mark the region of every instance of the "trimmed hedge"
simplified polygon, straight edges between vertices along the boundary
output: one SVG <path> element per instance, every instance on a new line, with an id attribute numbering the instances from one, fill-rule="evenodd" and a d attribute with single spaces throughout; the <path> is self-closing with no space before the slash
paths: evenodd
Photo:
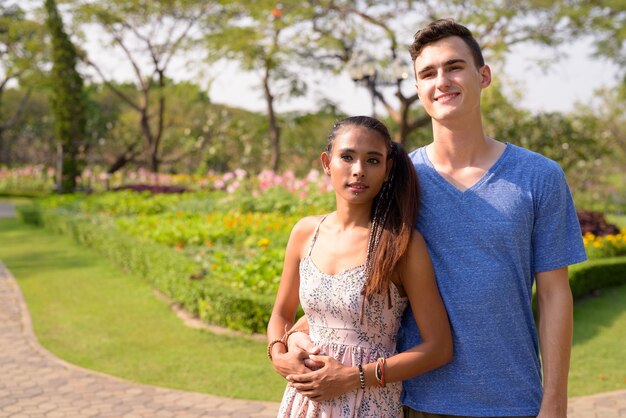
<path id="1" fill-rule="evenodd" d="M 152 286 L 183 306 L 188 311 L 209 323 L 224 326 L 235 330 L 264 333 L 274 302 L 274 296 L 256 294 L 246 289 L 235 290 L 201 272 L 201 267 L 184 255 L 176 252 L 166 245 L 139 239 L 122 233 L 111 218 L 93 216 L 87 217 L 61 208 L 47 209 L 35 205 L 17 207 L 18 214 L 24 222 L 43 226 L 47 229 L 71 237 L 77 242 L 93 248 L 121 268 L 145 278 Z M 589 260 L 569 268 L 570 284 L 574 298 L 580 298 L 597 290 L 626 283 L 626 257 Z"/>
<path id="2" fill-rule="evenodd" d="M 264 333 L 273 306 L 274 298 L 266 295 L 258 295 L 246 290 L 234 290 L 208 277 L 199 280 L 195 278 L 203 276 L 199 271 L 200 267 L 185 256 L 174 251 L 166 245 L 142 240 L 121 233 L 111 219 L 102 217 L 87 217 L 62 209 L 46 209 L 35 206 L 17 208 L 20 217 L 25 222 L 43 225 L 47 229 L 73 238 L 76 242 L 93 248 L 122 269 L 145 278 L 152 286 L 183 306 L 188 311 L 210 323 L 227 327 L 235 330 Z"/>
<path id="3" fill-rule="evenodd" d="M 580 264 L 570 267 L 569 272 L 570 285 L 574 298 L 579 298 L 588 295 L 596 290 L 619 285 L 626 284 L 626 256 L 610 258 L 589 260 Z"/>

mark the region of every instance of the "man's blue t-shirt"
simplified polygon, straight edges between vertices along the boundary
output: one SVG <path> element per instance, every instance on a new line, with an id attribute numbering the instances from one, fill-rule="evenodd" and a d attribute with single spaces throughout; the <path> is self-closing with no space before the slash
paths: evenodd
<path id="1" fill-rule="evenodd" d="M 563 171 L 556 163 L 538 154 L 507 143 L 505 150 L 499 159 L 479 181 L 464 192 L 457 189 L 437 172 L 429 161 L 424 147 L 412 152 L 411 156 L 419 177 L 422 202 L 417 227 L 424 237 L 432 259 L 440 292 L 448 313 L 453 333 L 454 357 L 451 363 L 433 371 L 404 382 L 403 403 L 416 410 L 433 413 L 478 416 L 537 416 L 542 398 L 541 369 L 538 352 L 538 341 L 531 305 L 534 274 L 559 268 L 586 260 L 586 255 L 574 206 Z M 398 349 L 403 352 L 421 341 L 411 310 L 407 309 L 399 332 Z"/>

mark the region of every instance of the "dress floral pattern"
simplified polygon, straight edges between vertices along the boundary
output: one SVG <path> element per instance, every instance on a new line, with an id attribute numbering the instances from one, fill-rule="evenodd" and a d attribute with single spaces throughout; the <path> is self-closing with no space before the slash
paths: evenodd
<path id="1" fill-rule="evenodd" d="M 312 341 L 321 348 L 321 354 L 331 356 L 347 366 L 353 366 L 375 362 L 378 357 L 389 357 L 396 353 L 396 337 L 402 314 L 407 304 L 407 298 L 400 295 L 395 285 L 390 285 L 390 293 L 383 295 L 376 295 L 365 302 L 362 291 L 365 280 L 365 265 L 357 266 L 334 275 L 328 275 L 319 270 L 311 258 L 311 252 L 317 238 L 319 228 L 318 224 L 310 244 L 307 256 L 300 262 L 300 301 L 307 316 Z M 358 389 L 327 401 L 315 402 L 301 395 L 293 388 L 287 386 L 277 417 L 304 418 L 365 418 L 369 417 L 384 418 L 395 418 L 402 417 L 400 398 L 401 382 L 389 383 L 384 388 L 369 386 L 364 390 Z"/>

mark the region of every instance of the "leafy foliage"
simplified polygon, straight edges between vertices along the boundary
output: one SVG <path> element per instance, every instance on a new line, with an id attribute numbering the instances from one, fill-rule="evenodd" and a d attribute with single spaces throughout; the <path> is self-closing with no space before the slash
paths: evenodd
<path id="1" fill-rule="evenodd" d="M 59 162 L 57 166 L 60 172 L 60 176 L 57 182 L 57 191 L 63 193 L 75 191 L 76 185 L 76 179 L 82 170 L 82 164 L 80 160 L 80 151 L 87 146 L 86 139 L 86 119 L 85 98 L 83 90 L 83 79 L 76 69 L 78 58 L 76 49 L 65 31 L 55 0 L 45 0 L 45 6 L 47 13 L 47 25 L 52 39 L 52 60 L 53 64 L 51 78 L 53 92 L 52 101 L 52 108 L 54 115 L 55 136 L 60 149 Z"/>
<path id="2" fill-rule="evenodd" d="M 578 211 L 577 213 L 583 235 L 590 233 L 596 236 L 602 236 L 612 234 L 619 234 L 619 228 L 607 221 L 603 213 L 594 211 Z"/>
<path id="3" fill-rule="evenodd" d="M 45 52 L 44 45 L 41 41 L 44 32 L 42 25 L 35 21 L 26 18 L 24 11 L 16 4 L 6 6 L 3 2 L 0 6 L 0 164 L 11 164 L 13 142 L 10 134 L 23 120 L 28 113 L 27 106 L 33 90 L 43 84 L 40 80 L 45 78 L 41 76 Z M 25 93 L 20 95 L 18 100 L 14 100 L 16 96 L 8 94 L 8 88 L 12 82 L 17 82 L 19 86 L 23 87 Z"/>

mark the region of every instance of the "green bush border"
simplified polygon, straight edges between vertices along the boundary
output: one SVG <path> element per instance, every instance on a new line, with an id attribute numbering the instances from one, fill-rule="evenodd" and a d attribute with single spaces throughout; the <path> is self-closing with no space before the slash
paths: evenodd
<path id="1" fill-rule="evenodd" d="M 586 296 L 596 291 L 604 288 L 626 284 L 626 256 L 590 260 L 570 267 L 569 272 L 570 285 L 574 298 L 578 298 Z"/>
<path id="2" fill-rule="evenodd" d="M 120 233 L 116 233 L 117 227 L 107 218 L 85 217 L 61 208 L 48 209 L 33 205 L 16 208 L 19 216 L 24 222 L 42 226 L 50 231 L 71 237 L 77 242 L 94 249 L 125 271 L 130 272 L 144 278 L 155 288 L 183 306 L 185 309 L 209 323 L 240 331 L 264 333 L 273 306 L 274 298 L 266 295 L 258 295 L 246 290 L 234 290 L 221 283 L 212 281 L 210 275 L 198 280 L 193 278 L 201 276 L 198 272 L 200 268 L 187 257 L 162 244 L 142 240 Z"/>
<path id="3" fill-rule="evenodd" d="M 256 294 L 250 291 L 233 289 L 202 274 L 198 274 L 199 266 L 195 264 L 187 257 L 174 251 L 166 245 L 143 240 L 120 233 L 115 232 L 117 228 L 109 218 L 89 218 L 61 208 L 53 209 L 42 208 L 35 204 L 16 207 L 18 215 L 24 222 L 43 226 L 47 229 L 73 238 L 77 242 L 93 248 L 102 254 L 123 270 L 136 274 L 146 279 L 153 287 L 166 295 L 205 322 L 242 331 L 264 333 L 273 305 L 273 297 Z M 574 298 L 581 298 L 601 289 L 626 283 L 626 256 L 613 258 L 590 260 L 570 267 L 569 272 L 570 287 Z M 194 277 L 204 277 L 197 281 Z"/>

